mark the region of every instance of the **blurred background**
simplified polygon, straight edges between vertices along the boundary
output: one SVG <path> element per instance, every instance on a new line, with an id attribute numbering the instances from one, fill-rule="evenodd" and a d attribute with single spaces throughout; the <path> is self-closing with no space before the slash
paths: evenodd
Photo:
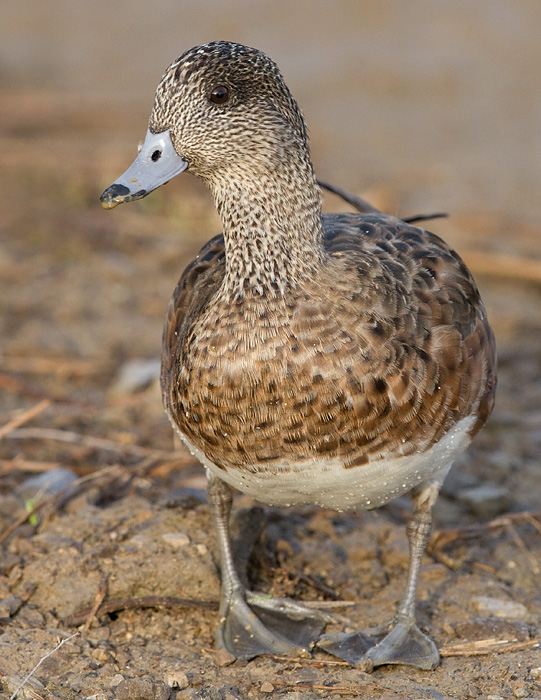
<path id="1" fill-rule="evenodd" d="M 354 189 L 383 186 L 395 192 L 399 204 L 459 211 L 490 212 L 521 219 L 541 216 L 541 138 L 540 42 L 541 8 L 537 0 L 486 0 L 445 2 L 385 0 L 309 0 L 264 2 L 260 0 L 160 0 L 151 5 L 141 0 L 77 3 L 66 0 L 24 0 L 4 6 L 0 38 L 0 79 L 5 90 L 55 93 L 55 108 L 67 102 L 83 116 L 87 106 L 120 104 L 124 133 L 144 135 L 146 114 L 150 111 L 154 89 L 166 66 L 188 47 L 216 39 L 233 40 L 262 49 L 276 61 L 304 111 L 309 125 L 318 172 Z M 106 131 L 96 148 L 102 148 L 107 138 Z M 39 128 L 39 114 L 32 114 L 35 126 Z"/>
<path id="2" fill-rule="evenodd" d="M 208 192 L 193 178 L 184 175 L 144 200 L 110 212 L 100 209 L 99 194 L 130 164 L 145 133 L 155 88 L 167 65 L 191 46 L 217 39 L 235 40 L 262 49 L 278 63 L 308 122 L 315 165 L 319 177 L 365 197 L 385 211 L 399 216 L 444 211 L 450 217 L 427 224 L 459 250 L 477 278 L 498 338 L 501 369 L 499 401 L 492 435 L 484 439 L 493 446 L 486 473 L 496 482 L 506 482 L 514 469 L 533 475 L 541 448 L 540 328 L 541 324 L 541 137 L 541 4 L 536 0 L 455 0 L 452 4 L 430 0 L 278 0 L 271 2 L 240 0 L 172 0 L 75 3 L 71 0 L 23 0 L 3 6 L 0 28 L 0 169 L 3 195 L 0 210 L 0 267 L 2 278 L 0 329 L 0 377 L 3 387 L 2 422 L 43 396 L 56 402 L 40 420 L 60 426 L 76 419 L 80 428 L 154 446 L 172 440 L 155 384 L 162 321 L 168 298 L 185 264 L 220 226 Z M 20 452 L 22 442 L 4 440 L 5 469 Z M 44 450 L 39 459 L 57 455 L 53 447 L 31 444 L 23 452 Z M 338 198 L 325 196 L 327 209 L 348 209 Z M 530 481 L 526 480 L 519 499 L 531 501 Z M 149 381 L 153 400 L 137 401 Z M 66 412 L 62 400 L 85 403 Z"/>

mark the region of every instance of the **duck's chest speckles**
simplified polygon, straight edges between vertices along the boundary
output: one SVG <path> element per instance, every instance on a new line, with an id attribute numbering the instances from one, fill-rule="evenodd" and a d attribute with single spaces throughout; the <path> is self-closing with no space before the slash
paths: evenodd
<path id="1" fill-rule="evenodd" d="M 345 378 L 355 359 L 359 360 L 358 344 L 330 313 L 300 297 L 275 304 L 216 304 L 195 324 L 184 346 L 175 387 L 176 412 L 181 431 L 204 449 L 212 449 L 213 457 L 233 466 L 274 460 L 290 453 L 296 458 L 309 456 L 311 450 L 334 451 L 338 446 L 338 433 L 347 439 L 346 416 L 349 402 Z"/>
<path id="2" fill-rule="evenodd" d="M 271 472 L 276 464 L 286 462 L 293 464 L 312 459 L 340 458 L 346 468 L 364 465 L 371 456 L 395 451 L 403 436 L 387 430 L 392 422 L 391 402 L 386 383 L 379 378 L 377 367 L 392 361 L 392 349 L 384 347 L 384 334 L 379 330 L 375 335 L 369 318 L 360 321 L 356 299 L 349 312 L 346 304 L 338 314 L 326 298 L 298 296 L 278 304 L 215 304 L 199 319 L 188 336 L 181 354 L 173 394 L 173 409 L 178 427 L 191 443 L 212 457 L 213 463 L 226 469 L 267 465 Z M 410 410 L 420 395 L 412 393 L 406 410 Z"/>

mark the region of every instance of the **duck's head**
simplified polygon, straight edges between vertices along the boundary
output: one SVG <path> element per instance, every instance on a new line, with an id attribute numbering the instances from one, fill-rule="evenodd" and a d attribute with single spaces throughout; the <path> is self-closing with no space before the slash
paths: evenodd
<path id="1" fill-rule="evenodd" d="M 102 193 L 101 202 L 105 208 L 112 208 L 121 203 L 141 198 L 187 169 L 212 187 L 213 181 L 234 178 L 249 178 L 255 174 L 276 170 L 294 152 L 302 154 L 304 161 L 309 160 L 306 129 L 302 115 L 275 63 L 260 51 L 238 44 L 220 41 L 193 48 L 169 66 L 158 87 L 146 137 L 134 162 L 122 176 Z"/>

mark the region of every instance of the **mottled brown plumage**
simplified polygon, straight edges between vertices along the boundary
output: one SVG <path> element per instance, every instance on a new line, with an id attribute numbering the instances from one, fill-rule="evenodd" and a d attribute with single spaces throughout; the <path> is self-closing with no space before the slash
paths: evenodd
<path id="1" fill-rule="evenodd" d="M 271 305 L 267 296 L 257 295 L 238 304 L 218 295 L 225 273 L 225 249 L 222 235 L 211 240 L 184 272 L 170 303 L 164 332 L 162 385 L 167 408 L 181 431 L 222 469 L 243 469 L 264 461 L 271 470 L 273 462 L 304 460 L 312 456 L 341 457 L 348 468 L 360 467 L 370 460 L 426 450 L 462 418 L 480 414 L 469 433 L 474 436 L 492 408 L 494 386 L 485 357 L 493 354 L 493 340 L 475 284 L 461 260 L 440 238 L 390 217 L 369 215 L 324 215 L 324 249 L 328 258 L 314 286 L 292 290 Z"/>
<path id="2" fill-rule="evenodd" d="M 177 172 L 187 168 L 210 186 L 225 232 L 211 240 L 185 270 L 169 304 L 163 339 L 162 388 L 166 410 L 180 435 L 209 471 L 209 499 L 217 529 L 222 567 L 222 622 L 217 641 L 239 657 L 306 646 L 317 634 L 300 637 L 284 623 L 273 626 L 265 616 L 282 612 L 288 621 L 311 615 L 288 601 L 268 602 L 265 615 L 244 589 L 234 571 L 227 530 L 231 484 L 268 503 L 288 504 L 312 502 L 337 508 L 376 507 L 413 488 L 415 508 L 408 530 L 412 554 L 407 590 L 388 636 L 361 656 L 373 664 L 403 662 L 431 669 L 439 659 L 434 644 L 415 627 L 414 604 L 417 573 L 430 529 L 430 511 L 449 466 L 485 422 L 492 408 L 496 381 L 494 340 L 475 283 L 460 258 L 439 237 L 385 214 L 321 214 L 320 193 L 311 162 L 303 118 L 274 63 L 259 51 L 227 42 L 216 42 L 188 51 L 170 66 L 159 85 L 145 143 L 135 164 L 101 196 L 106 207 L 143 196 Z M 349 659 L 358 657 L 359 635 L 320 643 L 327 649 Z"/>

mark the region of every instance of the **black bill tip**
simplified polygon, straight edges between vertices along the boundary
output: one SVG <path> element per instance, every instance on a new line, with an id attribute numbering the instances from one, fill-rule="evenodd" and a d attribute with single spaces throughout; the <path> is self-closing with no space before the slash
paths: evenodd
<path id="1" fill-rule="evenodd" d="M 119 183 L 112 183 L 102 194 L 100 198 L 102 205 L 105 209 L 111 209 L 122 203 L 131 201 L 145 197 L 149 192 L 143 189 L 133 193 L 127 186 Z"/>

